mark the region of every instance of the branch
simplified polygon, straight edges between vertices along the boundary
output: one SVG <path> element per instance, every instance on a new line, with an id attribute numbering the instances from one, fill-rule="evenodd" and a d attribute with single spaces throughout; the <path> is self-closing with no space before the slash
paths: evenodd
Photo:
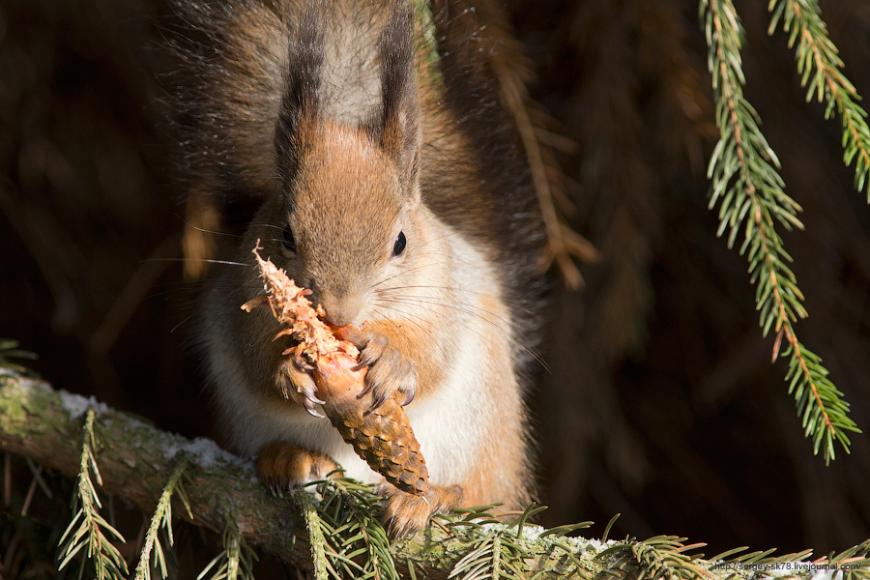
<path id="1" fill-rule="evenodd" d="M 0 449 L 30 458 L 71 478 L 79 475 L 84 413 L 89 405 L 95 408 L 100 444 L 96 458 L 102 479 L 101 492 L 121 497 L 146 513 L 153 512 L 176 462 L 183 455 L 191 462 L 185 474 L 189 480 L 185 487 L 193 518 L 184 509 L 176 511 L 188 522 L 221 533 L 229 521 L 234 521 L 248 543 L 275 554 L 302 568 L 310 568 L 307 544 L 295 540 L 292 523 L 295 517 L 291 503 L 275 498 L 265 492 L 256 475 L 252 463 L 227 453 L 205 438 L 192 440 L 160 431 L 137 418 L 76 395 L 54 391 L 46 382 L 0 374 Z"/>
<path id="2" fill-rule="evenodd" d="M 319 502 L 303 492 L 300 510 L 290 502 L 270 496 L 257 479 L 252 463 L 220 450 L 213 442 L 205 439 L 192 440 L 159 431 L 139 419 L 78 396 L 52 390 L 48 384 L 0 370 L 0 449 L 27 457 L 73 478 L 80 475 L 80 456 L 84 434 L 97 432 L 94 461 L 99 464 L 103 492 L 117 495 L 147 513 L 155 511 L 158 497 L 169 498 L 163 492 L 168 480 L 177 482 L 185 463 L 184 510 L 177 510 L 187 522 L 229 535 L 236 552 L 247 550 L 246 544 L 276 554 L 286 562 L 304 570 L 314 570 L 311 554 L 316 552 L 320 577 L 428 578 L 437 580 L 483 578 L 590 579 L 611 576 L 617 579 L 666 580 L 745 580 L 763 568 L 793 570 L 792 577 L 808 580 L 820 567 L 859 573 L 854 578 L 870 574 L 870 541 L 802 567 L 795 563 L 808 557 L 811 551 L 770 558 L 771 551 L 737 555 L 745 547 L 703 561 L 703 554 L 689 553 L 704 544 L 685 545 L 685 539 L 662 535 L 640 543 L 633 538 L 607 543 L 564 535 L 589 526 L 589 522 L 545 530 L 526 521 L 543 508 L 532 505 L 513 522 L 498 522 L 481 507 L 437 517 L 427 531 L 379 550 L 373 534 L 383 534 L 383 527 L 372 527 L 378 497 L 354 482 L 343 479 L 318 483 Z M 321 534 L 316 551 L 311 549 L 298 520 Z M 83 430 L 84 413 L 92 408 L 93 430 Z M 368 549 L 355 547 L 362 538 Z"/>
<path id="3" fill-rule="evenodd" d="M 785 31 L 790 33 L 789 48 L 799 39 L 796 55 L 798 72 L 801 76 L 801 86 L 808 87 L 807 102 L 816 96 L 819 102 L 828 101 L 824 117 L 829 119 L 835 107 L 840 115 L 843 133 L 844 161 L 847 167 L 856 158 L 854 186 L 859 192 L 867 186 L 867 200 L 870 204 L 870 188 L 867 178 L 870 173 L 870 130 L 865 120 L 867 113 L 856 102 L 862 100 L 854 86 L 843 73 L 844 65 L 836 47 L 829 37 L 817 0 L 770 0 L 768 7 L 772 17 L 768 32 L 772 34 L 781 20 Z"/>
<path id="4" fill-rule="evenodd" d="M 153 513 L 177 462 L 182 456 L 187 463 L 185 490 L 191 515 L 184 509 L 174 510 L 183 520 L 219 533 L 234 525 L 248 544 L 275 555 L 304 571 L 313 568 L 307 536 L 298 530 L 304 529 L 302 514 L 290 500 L 272 497 L 259 481 L 252 463 L 221 450 L 212 441 L 205 439 L 192 440 L 157 430 L 140 419 L 79 396 L 55 391 L 45 382 L 3 373 L 0 368 L 0 449 L 30 458 L 71 478 L 79 475 L 84 416 L 88 406 L 95 409 L 98 438 L 102 445 L 96 456 L 102 481 L 101 492 L 119 496 L 147 514 Z M 431 526 L 428 531 L 394 545 L 393 557 L 396 571 L 404 577 L 411 562 L 422 577 L 446 579 L 456 563 L 465 554 L 466 536 L 462 531 L 479 524 L 466 522 L 451 530 L 451 523 Z M 551 541 L 538 543 L 530 554 L 529 564 L 542 573 L 540 579 L 569 577 L 572 566 L 564 562 L 577 558 L 571 552 L 583 553 L 585 544 L 555 535 Z"/>
<path id="5" fill-rule="evenodd" d="M 716 116 L 720 139 L 711 157 L 708 172 L 712 187 L 710 209 L 719 203 L 720 235 L 729 228 L 728 246 L 732 246 L 739 233 L 743 232 L 745 238 L 739 253 L 747 253 L 751 282 L 757 285 L 756 303 L 761 315 L 762 332 L 766 336 L 772 328 L 776 334 L 772 360 L 778 359 L 782 337 L 788 343 L 783 354 L 789 358 L 789 368 L 786 377 L 807 437 L 812 438 L 815 454 L 821 449 L 826 462 L 835 458 L 834 442 L 838 441 L 848 453 L 850 442 L 847 432 L 861 432 L 849 415 L 849 406 L 829 378 L 820 358 L 800 342 L 794 329 L 794 323 L 808 315 L 794 274 L 787 264 L 791 260 L 776 229 L 776 222 L 788 230 L 804 227 L 797 215 L 801 207 L 784 192 L 784 182 L 778 172 L 779 162 L 760 130 L 760 117 L 744 97 L 742 87 L 744 83 L 740 53 L 744 36 L 732 0 L 701 0 L 700 9 L 709 49 L 708 66 L 717 95 Z"/>

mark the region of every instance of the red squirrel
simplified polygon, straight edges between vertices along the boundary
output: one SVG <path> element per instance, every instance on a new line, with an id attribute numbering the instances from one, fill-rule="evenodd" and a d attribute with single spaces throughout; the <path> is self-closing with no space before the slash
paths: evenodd
<path id="1" fill-rule="evenodd" d="M 524 509 L 533 490 L 528 416 L 523 400 L 528 366 L 538 338 L 541 277 L 536 269 L 544 240 L 534 190 L 511 118 L 501 103 L 492 59 L 512 59 L 512 44 L 503 41 L 495 8 L 486 1 L 433 0 L 430 7 L 402 0 L 232 0 L 222 3 L 179 2 L 180 14 L 194 30 L 180 47 L 190 87 L 180 94 L 188 129 L 183 140 L 184 164 L 192 173 L 190 199 L 197 211 L 212 211 L 221 218 L 220 266 L 201 301 L 199 335 L 227 445 L 244 456 L 258 455 L 258 468 L 266 481 L 283 488 L 322 478 L 339 467 L 350 477 L 380 485 L 386 499 L 386 521 L 395 533 L 420 530 L 434 511 L 502 502 L 504 510 Z M 351 339 L 360 349 L 367 382 L 377 401 L 400 393 L 438 495 L 421 501 L 394 488 L 365 464 L 320 413 L 311 377 L 281 353 L 287 344 L 272 341 L 280 327 L 264 308 L 248 314 L 239 307 L 264 291 L 251 251 L 259 241 L 266 256 L 311 293 L 311 303 L 323 305 L 329 324 L 361 328 Z"/>

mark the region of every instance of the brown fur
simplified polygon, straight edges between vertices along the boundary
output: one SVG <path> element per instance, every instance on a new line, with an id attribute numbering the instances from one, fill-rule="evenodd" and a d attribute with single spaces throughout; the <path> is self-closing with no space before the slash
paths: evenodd
<path id="1" fill-rule="evenodd" d="M 312 452 L 287 443 L 274 443 L 262 446 L 259 450 L 257 460 L 257 469 L 264 483 L 276 492 L 296 483 L 305 481 L 325 479 L 329 476 L 340 476 L 340 467 L 334 461 L 325 455 Z"/>
<path id="2" fill-rule="evenodd" d="M 404 393 L 409 416 L 432 472 L 432 491 L 423 501 L 385 486 L 387 520 L 397 534 L 420 529 L 432 513 L 453 507 L 505 502 L 505 509 L 522 509 L 532 493 L 528 429 L 522 397 L 523 374 L 536 339 L 532 313 L 538 307 L 534 269 L 542 239 L 527 167 L 517 151 L 516 133 L 502 107 L 489 59 L 502 48 L 498 33 L 482 33 L 485 24 L 465 0 L 434 0 L 433 11 L 439 57 L 435 64 L 409 10 L 387 1 L 234 0 L 232 11 L 184 4 L 186 17 L 214 41 L 216 50 L 195 46 L 185 53 L 204 84 L 192 91 L 191 116 L 199 121 L 188 138 L 190 167 L 212 185 L 209 202 L 221 210 L 226 225 L 241 235 L 224 254 L 244 266 L 227 267 L 214 281 L 203 305 L 202 335 L 231 445 L 243 454 L 259 450 L 258 469 L 269 484 L 294 484 L 322 475 L 334 462 L 323 453 L 342 453 L 331 434 L 302 410 L 317 410 L 312 380 L 281 353 L 285 345 L 271 341 L 280 328 L 263 309 L 247 314 L 238 307 L 262 291 L 250 252 L 260 239 L 262 252 L 300 285 L 313 289 L 312 300 L 323 305 L 332 323 L 361 325 L 356 341 L 376 400 Z M 394 252 L 400 234 L 407 240 L 407 250 Z"/>

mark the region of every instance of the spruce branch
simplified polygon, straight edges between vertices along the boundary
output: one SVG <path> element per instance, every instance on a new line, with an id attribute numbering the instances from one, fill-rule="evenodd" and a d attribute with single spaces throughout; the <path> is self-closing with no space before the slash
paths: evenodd
<path id="1" fill-rule="evenodd" d="M 11 360 L 12 359 L 22 359 L 35 360 L 38 358 L 36 354 L 25 350 L 19 349 L 19 342 L 11 339 L 0 338 L 0 368 L 6 368 L 24 374 L 30 372 L 27 368 Z"/>
<path id="2" fill-rule="evenodd" d="M 381 509 L 375 487 L 346 478 L 333 478 L 325 481 L 315 482 L 295 492 L 295 497 L 303 513 L 309 535 L 316 578 L 346 578 L 396 580 L 400 579 L 393 557 L 393 551 L 388 533 L 381 523 Z"/>
<path id="3" fill-rule="evenodd" d="M 553 147 L 549 142 L 557 141 L 565 148 L 573 150 L 577 145 L 569 140 L 548 138 L 546 128 L 552 121 L 544 111 L 531 97 L 526 86 L 526 81 L 532 74 L 519 43 L 508 33 L 509 27 L 505 13 L 491 5 L 487 9 L 485 20 L 488 24 L 475 33 L 496 43 L 498 50 L 494 51 L 490 62 L 498 83 L 502 102 L 507 112 L 512 116 L 529 166 L 530 174 L 537 198 L 546 237 L 546 244 L 540 265 L 542 272 L 555 264 L 563 278 L 566 288 L 574 290 L 584 287 L 584 280 L 575 262 L 575 258 L 587 263 L 593 263 L 600 259 L 599 251 L 584 237 L 571 228 L 556 207 L 556 199 L 566 200 L 565 185 L 569 180 L 559 167 L 554 155 Z"/>
<path id="4" fill-rule="evenodd" d="M 308 533 L 315 580 L 327 580 L 329 576 L 328 563 L 325 556 L 326 550 L 326 541 L 321 524 L 320 518 L 313 499 L 307 493 L 303 492 L 298 495 L 298 499 L 306 525 L 306 528 Z M 331 571 L 336 574 L 334 570 Z"/>
<path id="5" fill-rule="evenodd" d="M 615 567 L 622 570 L 635 569 L 638 580 L 689 580 L 712 577 L 710 573 L 702 567 L 699 560 L 703 555 L 699 554 L 687 555 L 688 551 L 704 546 L 705 544 L 684 545 L 686 538 L 671 536 L 657 536 L 642 542 L 630 539 L 615 543 L 600 552 L 596 558 L 603 559 L 615 558 Z"/>
<path id="6" fill-rule="evenodd" d="M 165 530 L 169 547 L 173 547 L 174 541 L 172 530 L 172 508 L 171 499 L 174 493 L 180 498 L 190 518 L 192 517 L 189 501 L 184 492 L 181 479 L 184 471 L 188 466 L 187 458 L 182 456 L 176 465 L 159 499 L 144 540 L 139 562 L 135 572 L 135 580 L 150 580 L 151 576 L 152 554 L 153 549 L 153 565 L 157 567 L 163 579 L 167 578 L 168 574 L 164 552 L 157 535 L 161 529 Z"/>
<path id="7" fill-rule="evenodd" d="M 531 575 L 524 565 L 522 557 L 524 552 L 516 537 L 506 529 L 499 529 L 495 528 L 489 533 L 478 534 L 469 544 L 469 552 L 455 564 L 448 578 L 457 578 L 461 580 L 474 580 L 489 578 L 496 580 L 503 578 L 507 580 L 521 580 Z"/>
<path id="8" fill-rule="evenodd" d="M 870 130 L 866 122 L 867 112 L 856 103 L 861 99 L 854 86 L 843 73 L 844 64 L 836 47 L 829 37 L 817 0 L 770 0 L 768 8 L 772 15 L 768 32 L 772 34 L 781 20 L 784 32 L 789 33 L 789 47 L 793 48 L 797 39 L 796 56 L 798 72 L 801 76 L 801 85 L 808 88 L 806 98 L 808 102 L 815 97 L 820 102 L 827 101 L 825 119 L 829 119 L 835 107 L 840 117 L 843 133 L 844 161 L 847 167 L 855 160 L 855 187 L 859 192 L 866 187 L 868 204 L 870 201 L 870 189 L 867 178 L 870 174 Z"/>
<path id="9" fill-rule="evenodd" d="M 315 495 L 301 489 L 296 495 L 308 499 L 324 536 L 324 567 L 332 578 L 430 578 L 436 580 L 465 577 L 472 579 L 511 578 L 546 580 L 589 580 L 606 576 L 654 579 L 699 577 L 698 569 L 719 580 L 752 580 L 755 565 L 772 565 L 809 556 L 809 552 L 772 559 L 769 552 L 756 552 L 724 562 L 707 561 L 685 553 L 693 547 L 667 536 L 638 543 L 631 539 L 617 544 L 566 536 L 589 523 L 544 530 L 527 522 L 541 506 L 531 506 L 511 522 L 498 521 L 489 512 L 494 506 L 471 508 L 436 517 L 432 526 L 418 535 L 390 544 L 380 524 L 382 511 L 372 486 L 342 479 L 333 479 L 313 484 Z M 99 451 L 101 487 L 148 513 L 160 512 L 158 497 L 168 499 L 168 483 L 181 473 L 178 454 L 182 452 L 189 465 L 183 469 L 184 492 L 177 483 L 173 494 L 191 507 L 177 515 L 194 525 L 224 532 L 224 550 L 199 577 L 251 579 L 255 547 L 274 553 L 304 571 L 313 570 L 307 534 L 295 524 L 304 517 L 292 502 L 271 496 L 255 476 L 253 464 L 224 453 L 205 440 L 190 441 L 157 430 L 139 420 L 90 401 L 94 419 L 85 425 L 99 424 L 99 438 L 114 442 Z M 82 464 L 94 470 L 96 437 L 84 437 L 90 451 L 81 454 L 77 441 L 82 432 L 81 416 L 89 402 L 80 397 L 54 392 L 45 383 L 0 372 L 0 449 L 27 457 L 70 476 L 79 476 Z M 866 543 L 828 559 L 831 565 L 850 572 L 847 580 L 867 580 L 870 565 Z M 798 580 L 811 580 L 814 570 L 806 567 L 791 575 Z M 716 565 L 736 562 L 741 566 L 719 570 Z"/>
<path id="10" fill-rule="evenodd" d="M 91 477 L 92 472 L 98 485 L 102 485 L 102 480 L 96 460 L 97 441 L 95 431 L 95 413 L 93 407 L 89 407 L 86 413 L 78 479 L 77 491 L 73 498 L 73 511 L 75 515 L 60 540 L 60 563 L 57 569 L 62 570 L 86 547 L 86 557 L 82 559 L 80 575 L 89 559 L 93 563 L 97 580 L 123 580 L 127 573 L 126 562 L 117 547 L 113 545 L 106 533 L 123 543 L 124 537 L 99 514 L 101 502 Z"/>
<path id="11" fill-rule="evenodd" d="M 235 526 L 228 522 L 223 535 L 223 542 L 224 550 L 215 557 L 197 576 L 197 580 L 203 580 L 211 569 L 216 569 L 212 575 L 208 576 L 208 580 L 254 580 L 253 569 L 253 562 L 258 559 L 256 553 L 245 541 L 241 531 Z"/>
<path id="12" fill-rule="evenodd" d="M 773 330 L 776 335 L 772 359 L 778 359 L 782 338 L 788 343 L 783 355 L 789 357 L 789 368 L 786 377 L 807 437 L 812 438 L 815 453 L 822 449 L 826 463 L 835 457 L 834 442 L 838 440 L 848 454 L 850 442 L 846 431 L 861 432 L 848 416 L 849 404 L 840 398 L 841 394 L 828 378 L 828 372 L 819 358 L 798 340 L 793 324 L 808 315 L 802 303 L 804 297 L 788 264 L 791 260 L 776 229 L 777 223 L 787 230 L 804 228 L 796 213 L 802 208 L 784 192 L 784 182 L 778 172 L 779 161 L 760 130 L 760 117 L 743 95 L 744 78 L 741 65 L 742 29 L 732 0 L 700 0 L 700 13 L 709 48 L 708 65 L 717 96 L 716 119 L 721 136 L 712 154 L 708 170 L 711 186 L 710 209 L 719 203 L 719 236 L 729 229 L 728 246 L 732 246 L 741 231 L 744 237 L 739 253 L 747 255 L 751 283 L 756 284 L 756 303 L 764 336 Z"/>
<path id="13" fill-rule="evenodd" d="M 843 580 L 867 580 L 870 576 L 870 569 L 866 568 L 862 564 L 866 565 L 870 554 L 870 538 L 862 543 L 837 554 L 832 553 L 827 557 L 826 561 L 838 569 L 846 569 L 847 573 L 843 576 Z"/>

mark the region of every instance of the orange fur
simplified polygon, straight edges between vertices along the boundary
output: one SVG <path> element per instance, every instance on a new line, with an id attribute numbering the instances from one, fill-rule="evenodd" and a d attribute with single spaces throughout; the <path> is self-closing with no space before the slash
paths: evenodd
<path id="1" fill-rule="evenodd" d="M 385 518 L 389 524 L 389 531 L 393 537 L 404 537 L 425 527 L 430 517 L 435 513 L 445 512 L 452 508 L 459 507 L 465 504 L 463 488 L 456 486 L 446 487 L 430 486 L 425 496 L 417 496 L 403 493 L 391 486 L 383 491 L 387 498 L 387 504 L 385 512 Z"/>
<path id="2" fill-rule="evenodd" d="M 324 479 L 328 476 L 341 476 L 340 467 L 326 455 L 312 452 L 287 443 L 274 443 L 263 446 L 259 451 L 257 461 L 257 469 L 264 483 L 275 491 L 302 483 Z"/>
<path id="3" fill-rule="evenodd" d="M 436 510 L 503 502 L 506 509 L 522 509 L 532 494 L 528 428 L 523 400 L 523 374 L 537 337 L 532 314 L 538 309 L 535 268 L 543 238 L 527 168 L 517 149 L 517 134 L 501 104 L 491 64 L 495 58 L 510 60 L 516 47 L 491 30 L 474 7 L 491 16 L 497 9 L 491 0 L 433 0 L 432 9 L 438 58 L 433 60 L 422 28 L 396 8 L 407 4 L 393 1 L 228 0 L 232 11 L 206 7 L 194 18 L 214 44 L 188 59 L 199 64 L 193 129 L 188 156 L 227 224 L 240 220 L 239 237 L 225 237 L 221 257 L 237 264 L 217 273 L 203 302 L 200 332 L 228 442 L 240 454 L 259 453 L 258 468 L 269 485 L 287 487 L 323 474 L 340 462 L 350 475 L 384 486 L 387 519 L 396 534 L 419 530 Z M 362 330 L 355 338 L 376 401 L 398 392 L 414 398 L 406 408 L 429 469 L 431 490 L 425 499 L 415 498 L 388 485 L 349 452 L 326 420 L 309 417 L 314 389 L 310 376 L 281 354 L 287 343 L 272 340 L 281 328 L 265 309 L 243 314 L 238 307 L 263 292 L 250 252 L 261 238 L 264 256 L 282 268 L 324 308 L 333 325 L 353 324 Z M 309 18 L 313 5 L 324 11 L 323 20 Z M 408 241 L 406 250 L 394 253 L 399 235 Z M 326 28 L 306 32 L 306 21 Z M 406 34 L 413 34 L 409 56 Z"/>

